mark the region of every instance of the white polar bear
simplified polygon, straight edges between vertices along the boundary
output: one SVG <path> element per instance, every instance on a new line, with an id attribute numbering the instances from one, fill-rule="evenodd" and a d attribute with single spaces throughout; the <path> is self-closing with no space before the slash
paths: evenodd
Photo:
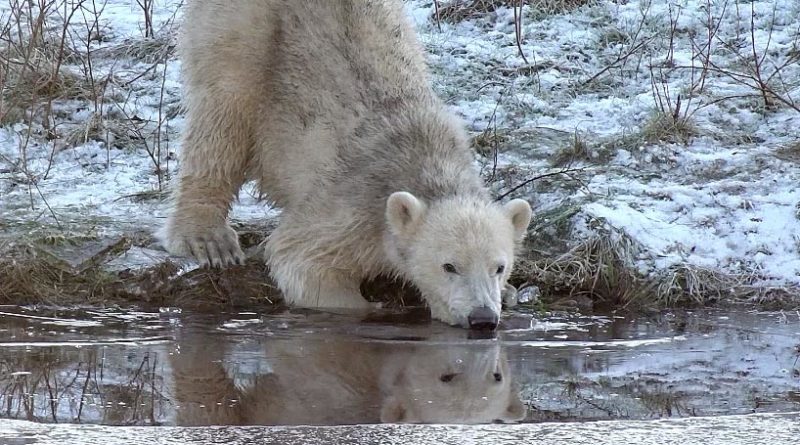
<path id="1" fill-rule="evenodd" d="M 515 249 L 524 236 L 532 214 L 527 202 L 517 199 L 502 205 L 493 202 L 473 165 L 473 157 L 464 130 L 430 88 L 423 54 L 399 0 L 236 0 L 192 0 L 186 6 L 180 52 L 184 76 L 187 118 L 173 209 L 161 235 L 168 252 L 195 257 L 203 264 L 221 266 L 242 262 L 245 258 L 227 218 L 231 203 L 245 181 L 255 180 L 265 198 L 282 209 L 281 223 L 265 244 L 272 276 L 289 304 L 306 307 L 359 308 L 368 306 L 358 290 L 361 281 L 383 274 L 401 277 L 417 287 L 431 309 L 432 316 L 447 323 L 480 328 L 497 326 L 501 305 L 501 293 L 514 263 Z"/>

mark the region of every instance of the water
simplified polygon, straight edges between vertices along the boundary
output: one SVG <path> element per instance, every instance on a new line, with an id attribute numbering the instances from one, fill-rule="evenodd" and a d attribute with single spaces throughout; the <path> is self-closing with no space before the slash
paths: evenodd
<path id="1" fill-rule="evenodd" d="M 393 422 L 474 424 L 611 419 L 638 419 L 800 411 L 800 314 L 708 311 L 667 313 L 656 316 L 537 316 L 521 313 L 509 314 L 495 338 L 480 338 L 409 313 L 362 317 L 303 311 L 270 314 L 242 313 L 207 315 L 175 311 L 134 311 L 115 309 L 69 309 L 0 307 L 0 417 L 49 423 L 82 423 L 119 425 L 339 425 Z"/>

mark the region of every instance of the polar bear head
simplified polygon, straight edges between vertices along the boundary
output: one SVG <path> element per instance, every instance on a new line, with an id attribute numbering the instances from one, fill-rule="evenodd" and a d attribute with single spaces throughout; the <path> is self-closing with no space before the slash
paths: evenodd
<path id="1" fill-rule="evenodd" d="M 503 205 L 470 196 L 459 196 L 426 202 L 407 192 L 394 192 L 387 200 L 386 216 L 389 234 L 386 238 L 386 248 L 397 269 L 418 288 L 431 310 L 432 317 L 450 324 L 473 328 L 494 328 L 498 324 L 501 307 L 501 293 L 513 267 L 516 248 L 525 236 L 532 214 L 529 204 L 518 198 Z"/>

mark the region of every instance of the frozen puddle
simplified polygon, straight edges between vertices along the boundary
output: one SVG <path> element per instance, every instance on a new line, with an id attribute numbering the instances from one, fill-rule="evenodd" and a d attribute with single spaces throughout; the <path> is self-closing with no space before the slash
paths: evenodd
<path id="1" fill-rule="evenodd" d="M 496 338 L 473 338 L 465 331 L 399 314 L 363 317 L 302 311 L 265 315 L 250 312 L 210 316 L 173 311 L 67 310 L 2 307 L 0 311 L 0 410 L 1 418 L 46 423 L 70 423 L 139 426 L 357 425 L 387 423 L 485 424 L 488 430 L 507 428 L 508 435 L 523 437 L 543 429 L 517 429 L 495 423 L 539 423 L 549 421 L 636 420 L 800 412 L 800 313 L 678 312 L 652 317 L 595 316 L 539 317 L 517 313 L 508 315 Z M 0 421 L 0 440 L 7 431 L 36 435 L 49 430 L 32 424 Z M 789 417 L 767 417 L 776 423 Z M 480 435 L 478 428 L 462 430 Z"/>

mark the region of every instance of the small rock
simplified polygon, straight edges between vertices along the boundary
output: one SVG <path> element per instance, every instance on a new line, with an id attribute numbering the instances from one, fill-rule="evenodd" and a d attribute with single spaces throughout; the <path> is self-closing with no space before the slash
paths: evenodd
<path id="1" fill-rule="evenodd" d="M 520 303 L 535 303 L 539 301 L 541 294 L 541 292 L 538 286 L 531 285 L 520 290 L 517 294 L 517 301 Z"/>

